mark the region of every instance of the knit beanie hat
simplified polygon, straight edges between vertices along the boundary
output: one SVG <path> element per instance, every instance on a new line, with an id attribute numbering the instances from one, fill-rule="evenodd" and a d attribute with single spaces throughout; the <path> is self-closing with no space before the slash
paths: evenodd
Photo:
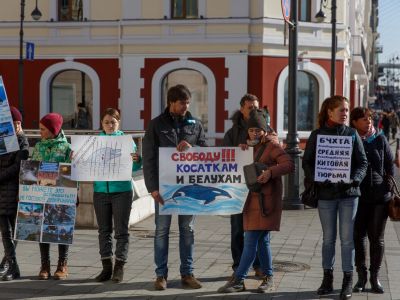
<path id="1" fill-rule="evenodd" d="M 40 120 L 40 123 L 44 126 L 52 133 L 56 136 L 58 135 L 61 129 L 63 123 L 63 119 L 61 115 L 57 113 L 50 113 L 46 115 Z"/>
<path id="2" fill-rule="evenodd" d="M 13 122 L 14 121 L 18 121 L 22 122 L 22 116 L 20 112 L 16 107 L 12 106 L 11 105 L 10 110 Z"/>
<path id="3" fill-rule="evenodd" d="M 250 112 L 249 118 L 247 121 L 247 127 L 250 128 L 259 128 L 267 132 L 267 123 L 264 111 L 257 109 L 255 109 Z"/>

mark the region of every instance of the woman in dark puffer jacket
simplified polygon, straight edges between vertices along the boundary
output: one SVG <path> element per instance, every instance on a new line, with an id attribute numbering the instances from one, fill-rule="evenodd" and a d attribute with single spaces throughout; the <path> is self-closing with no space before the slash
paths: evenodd
<path id="1" fill-rule="evenodd" d="M 9 281 L 20 277 L 20 271 L 16 259 L 16 243 L 13 239 L 18 202 L 19 174 L 21 160 L 27 160 L 29 153 L 29 146 L 28 141 L 22 129 L 21 123 L 22 121 L 22 115 L 15 107 L 11 107 L 10 109 L 20 149 L 21 150 L 1 155 L 0 156 L 0 227 L 4 250 L 4 257 L 0 264 L 0 275 L 3 280 Z"/>
<path id="2" fill-rule="evenodd" d="M 368 167 L 366 175 L 360 186 L 361 190 L 361 195 L 355 221 L 354 232 L 355 254 L 355 263 L 358 276 L 358 281 L 354 287 L 355 292 L 364 292 L 367 279 L 366 255 L 367 251 L 367 237 L 370 243 L 369 245 L 370 261 L 370 275 L 371 291 L 374 293 L 385 293 L 378 279 L 378 273 L 380 269 L 384 252 L 384 233 L 388 215 L 388 202 L 391 198 L 390 187 L 385 176 L 394 174 L 393 162 L 393 156 L 388 142 L 383 133 L 377 133 L 372 124 L 372 114 L 367 108 L 357 107 L 352 110 L 350 117 L 350 123 L 357 131 L 362 139 L 368 162 Z"/>

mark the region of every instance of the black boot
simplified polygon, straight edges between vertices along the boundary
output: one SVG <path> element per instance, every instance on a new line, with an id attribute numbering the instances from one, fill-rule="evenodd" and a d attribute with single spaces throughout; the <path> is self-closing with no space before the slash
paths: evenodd
<path id="1" fill-rule="evenodd" d="M 14 258 L 10 258 L 8 261 L 9 263 L 9 267 L 7 272 L 3 275 L 2 280 L 5 281 L 10 281 L 15 279 L 20 278 L 20 272 L 19 267 L 17 263 L 15 256 Z"/>
<path id="2" fill-rule="evenodd" d="M 103 259 L 101 260 L 103 268 L 100 274 L 96 277 L 95 276 L 95 281 L 100 282 L 102 282 L 110 280 L 112 275 L 112 266 L 113 268 L 112 259 L 110 258 L 106 259 Z"/>
<path id="3" fill-rule="evenodd" d="M 124 266 L 125 262 L 124 261 L 118 260 L 116 259 L 113 273 L 112 280 L 113 282 L 118 283 L 122 282 L 123 281 L 124 271 Z"/>
<path id="4" fill-rule="evenodd" d="M 350 299 L 352 296 L 352 284 L 353 272 L 344 272 L 343 282 L 342 285 L 342 289 L 340 294 L 340 298 L 341 300 Z"/>
<path id="5" fill-rule="evenodd" d="M 372 293 L 383 294 L 384 292 L 384 290 L 378 278 L 378 272 L 372 272 L 371 271 L 370 276 L 371 291 Z"/>
<path id="6" fill-rule="evenodd" d="M 0 264 L 0 277 L 1 277 L 5 274 L 6 274 L 7 271 L 9 266 L 9 263 L 6 257 L 4 256 Z"/>
<path id="7" fill-rule="evenodd" d="M 321 285 L 317 291 L 318 295 L 323 295 L 331 293 L 333 290 L 333 270 L 329 269 L 325 269 L 324 271 L 323 280 Z"/>
<path id="8" fill-rule="evenodd" d="M 357 267 L 358 279 L 358 280 L 353 289 L 354 292 L 358 292 L 358 293 L 366 291 L 365 290 L 365 286 L 367 282 L 367 268 L 364 266 L 360 267 Z"/>

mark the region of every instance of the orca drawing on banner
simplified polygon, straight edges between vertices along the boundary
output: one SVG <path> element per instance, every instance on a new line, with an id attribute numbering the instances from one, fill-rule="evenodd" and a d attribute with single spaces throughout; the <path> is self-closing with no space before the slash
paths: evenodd
<path id="1" fill-rule="evenodd" d="M 232 198 L 230 194 L 222 189 L 211 187 L 204 186 L 197 184 L 189 185 L 180 188 L 173 194 L 171 198 L 166 200 L 173 200 L 176 202 L 175 197 L 187 197 L 192 198 L 198 200 L 205 200 L 204 205 L 209 204 L 217 199 L 217 197 L 221 197 Z"/>

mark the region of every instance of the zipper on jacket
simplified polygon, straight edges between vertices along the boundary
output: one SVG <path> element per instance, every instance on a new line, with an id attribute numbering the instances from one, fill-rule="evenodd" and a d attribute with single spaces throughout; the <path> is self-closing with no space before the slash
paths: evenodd
<path id="1" fill-rule="evenodd" d="M 109 182 L 107 180 L 106 184 L 107 188 L 107 193 L 109 193 Z"/>

